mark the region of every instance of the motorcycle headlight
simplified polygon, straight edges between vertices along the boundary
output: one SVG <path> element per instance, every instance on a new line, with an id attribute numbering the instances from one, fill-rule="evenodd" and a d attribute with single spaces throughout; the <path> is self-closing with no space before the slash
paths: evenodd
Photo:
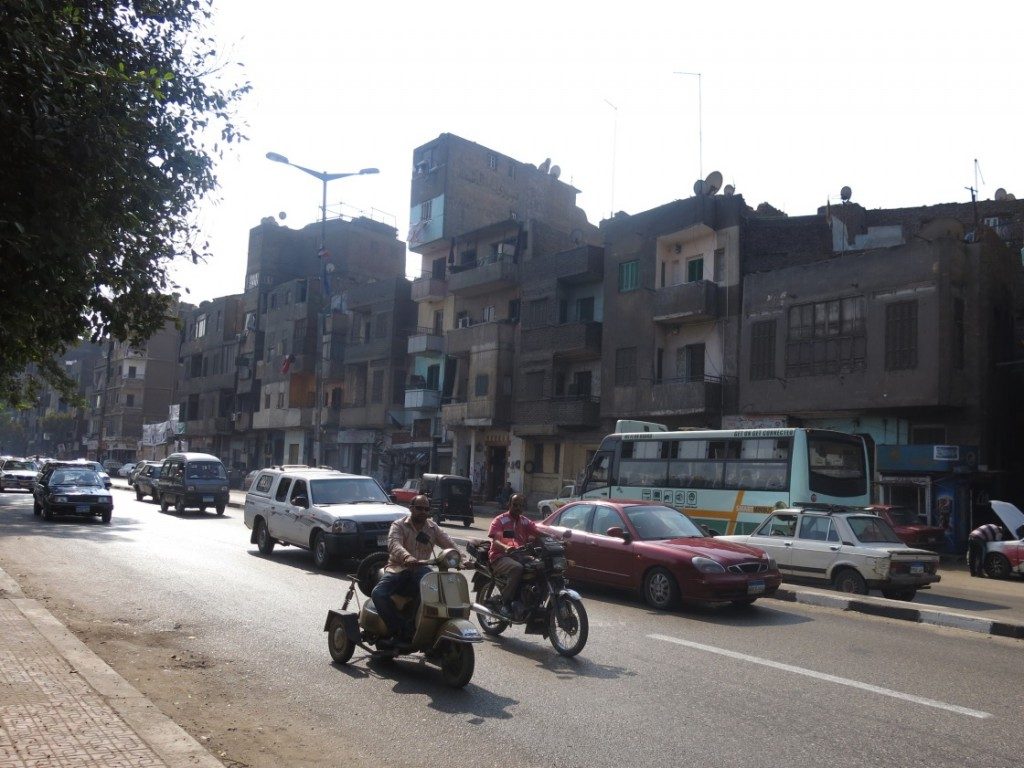
<path id="1" fill-rule="evenodd" d="M 458 567 L 460 563 L 460 558 L 457 553 L 449 553 L 445 558 L 445 563 L 447 567 L 453 569 Z"/>
<path id="2" fill-rule="evenodd" d="M 718 562 L 706 557 L 697 556 L 692 559 L 693 566 L 701 573 L 724 573 L 726 569 Z"/>
<path id="3" fill-rule="evenodd" d="M 332 533 L 347 533 L 349 534 L 358 532 L 358 527 L 355 521 L 349 520 L 337 520 L 333 522 L 331 527 Z"/>

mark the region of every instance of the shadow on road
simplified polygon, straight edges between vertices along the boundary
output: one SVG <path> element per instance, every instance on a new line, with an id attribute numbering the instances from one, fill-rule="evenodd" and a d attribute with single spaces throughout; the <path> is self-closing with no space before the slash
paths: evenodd
<path id="1" fill-rule="evenodd" d="M 960 598 L 919 592 L 912 604 L 915 605 L 946 609 L 955 611 L 974 612 L 1006 611 L 1011 609 L 1010 605 L 981 601 L 965 598 Z"/>
<path id="2" fill-rule="evenodd" d="M 118 540 L 131 535 L 139 526 L 135 521 L 125 518 L 118 518 L 116 506 L 110 523 L 106 524 L 96 517 L 58 516 L 49 521 L 33 514 L 33 498 L 31 494 L 15 500 L 6 495 L 0 508 L 0 538 L 33 537 L 43 537 L 59 539 L 88 539 L 98 541 Z"/>
<path id="3" fill-rule="evenodd" d="M 539 635 L 533 636 L 514 636 L 515 628 L 511 628 L 498 637 L 489 637 L 484 641 L 493 647 L 535 661 L 537 666 L 553 673 L 560 679 L 573 679 L 583 677 L 598 679 L 617 679 L 625 677 L 634 677 L 636 673 L 624 667 L 596 663 L 587 658 L 586 646 L 578 656 L 569 658 L 559 655 L 548 642 Z"/>

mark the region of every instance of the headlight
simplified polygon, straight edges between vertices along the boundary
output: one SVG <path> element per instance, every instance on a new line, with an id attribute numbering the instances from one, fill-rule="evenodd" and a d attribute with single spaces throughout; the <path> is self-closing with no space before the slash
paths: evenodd
<path id="1" fill-rule="evenodd" d="M 358 532 L 358 527 L 355 521 L 349 520 L 337 520 L 332 525 L 332 533 L 354 533 Z"/>
<path id="2" fill-rule="evenodd" d="M 225 486 L 221 486 L 220 489 L 221 492 L 227 491 L 229 487 Z"/>
<path id="3" fill-rule="evenodd" d="M 96 497 L 99 503 L 110 503 L 112 500 L 112 496 L 107 496 L 101 495 Z"/>
<path id="4" fill-rule="evenodd" d="M 460 563 L 461 559 L 457 553 L 450 553 L 445 559 L 446 566 L 449 568 L 457 568 Z"/>
<path id="5" fill-rule="evenodd" d="M 67 503 L 69 497 L 65 496 L 55 496 L 53 500 L 57 503 Z"/>
<path id="6" fill-rule="evenodd" d="M 703 573 L 724 573 L 726 569 L 718 562 L 705 557 L 698 556 L 693 558 L 691 562 L 696 569 Z"/>
<path id="7" fill-rule="evenodd" d="M 194 492 L 196 489 L 197 488 L 193 485 L 190 485 L 189 487 L 188 485 L 186 490 L 190 492 Z"/>

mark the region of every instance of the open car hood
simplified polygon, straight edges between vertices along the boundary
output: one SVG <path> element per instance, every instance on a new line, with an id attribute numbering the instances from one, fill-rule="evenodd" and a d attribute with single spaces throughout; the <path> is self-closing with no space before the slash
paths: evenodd
<path id="1" fill-rule="evenodd" d="M 993 510 L 1009 530 L 1012 537 L 1019 538 L 1017 532 L 1018 528 L 1024 524 L 1024 513 L 1012 503 L 1002 501 L 992 500 L 990 503 Z"/>

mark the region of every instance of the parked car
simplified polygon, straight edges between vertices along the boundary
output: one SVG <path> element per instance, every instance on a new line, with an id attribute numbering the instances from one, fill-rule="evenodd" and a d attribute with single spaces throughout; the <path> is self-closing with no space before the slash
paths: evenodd
<path id="1" fill-rule="evenodd" d="M 618 502 L 587 500 L 568 503 L 539 524 L 543 531 L 558 535 L 571 528 L 572 534 L 566 543 L 569 565 L 567 573 L 570 579 L 635 590 L 655 609 L 670 609 L 683 600 L 690 602 L 730 602 L 736 605 L 748 605 L 777 591 L 782 579 L 775 561 L 761 549 L 708 535 L 684 513 L 670 507 L 644 502 Z"/>
<path id="2" fill-rule="evenodd" d="M 122 466 L 122 462 L 115 459 L 107 459 L 102 462 L 102 468 L 109 474 L 117 473 Z"/>
<path id="3" fill-rule="evenodd" d="M 16 489 L 26 490 L 31 493 L 35 483 L 38 467 L 32 460 L 11 457 L 0 461 L 0 492 Z"/>
<path id="4" fill-rule="evenodd" d="M 392 522 L 407 515 L 406 509 L 392 502 L 376 480 L 370 477 L 349 474 L 323 468 L 271 469 L 260 470 L 246 497 L 244 508 L 244 523 L 252 531 L 250 542 L 256 544 L 263 555 L 270 555 L 277 544 L 298 546 L 312 550 L 314 564 L 319 568 L 328 568 L 337 558 L 359 559 L 371 553 L 386 550 L 388 532 Z"/>
<path id="5" fill-rule="evenodd" d="M 909 546 L 936 551 L 944 549 L 946 541 L 944 528 L 921 523 L 916 512 L 908 507 L 885 505 L 871 505 L 865 510 L 878 515 L 887 521 L 901 540 Z"/>
<path id="6" fill-rule="evenodd" d="M 146 466 L 155 465 L 162 465 L 163 460 L 142 460 L 135 465 L 128 477 L 128 482 L 129 486 L 134 486 L 135 481 L 138 476 Z"/>
<path id="7" fill-rule="evenodd" d="M 177 514 L 183 514 L 187 508 L 194 508 L 204 513 L 208 507 L 214 507 L 218 515 L 224 514 L 229 498 L 229 489 L 226 469 L 221 461 L 212 454 L 185 452 L 171 454 L 164 461 L 162 470 L 156 484 L 161 511 L 166 513 L 172 504 Z"/>
<path id="8" fill-rule="evenodd" d="M 131 462 L 122 465 L 117 471 L 118 476 L 126 478 L 130 477 L 131 473 L 133 472 L 136 464 Z"/>
<path id="9" fill-rule="evenodd" d="M 472 497 L 473 489 L 471 479 L 462 476 L 441 474 L 424 474 L 420 481 L 420 492 L 426 495 L 430 500 L 432 519 L 439 524 L 447 519 L 455 519 L 461 521 L 464 527 L 470 527 L 474 519 Z"/>
<path id="10" fill-rule="evenodd" d="M 538 510 L 542 518 L 547 518 L 550 514 L 563 506 L 573 499 L 577 494 L 575 484 L 568 484 L 563 486 L 561 490 L 556 498 L 542 500 L 538 502 Z"/>
<path id="11" fill-rule="evenodd" d="M 986 543 L 986 553 L 983 567 L 986 574 L 991 578 L 1008 578 L 1012 574 L 1024 575 L 1024 513 L 1012 503 L 993 500 L 990 502 L 993 510 L 1011 533 L 1011 538 L 999 541 Z"/>
<path id="12" fill-rule="evenodd" d="M 392 489 L 391 493 L 395 502 L 400 504 L 409 505 L 414 497 L 420 493 L 420 479 L 413 478 L 408 480 L 399 488 Z"/>
<path id="13" fill-rule="evenodd" d="M 162 469 L 163 464 L 162 463 L 148 463 L 135 475 L 134 486 L 136 499 L 141 501 L 147 494 L 155 502 L 159 500 L 158 495 L 157 485 Z"/>
<path id="14" fill-rule="evenodd" d="M 867 594 L 870 589 L 879 589 L 885 597 L 912 601 L 917 591 L 939 581 L 938 567 L 939 557 L 935 552 L 908 547 L 884 519 L 859 509 L 809 507 L 778 510 L 769 515 L 752 534 L 723 536 L 717 538 L 758 547 L 774 557 L 783 576 L 830 584 L 837 590 L 857 594 Z"/>
<path id="15" fill-rule="evenodd" d="M 51 520 L 58 515 L 99 516 L 104 523 L 110 523 L 112 516 L 113 500 L 98 472 L 81 464 L 54 462 L 38 482 L 33 492 L 33 512 L 47 520 Z"/>

